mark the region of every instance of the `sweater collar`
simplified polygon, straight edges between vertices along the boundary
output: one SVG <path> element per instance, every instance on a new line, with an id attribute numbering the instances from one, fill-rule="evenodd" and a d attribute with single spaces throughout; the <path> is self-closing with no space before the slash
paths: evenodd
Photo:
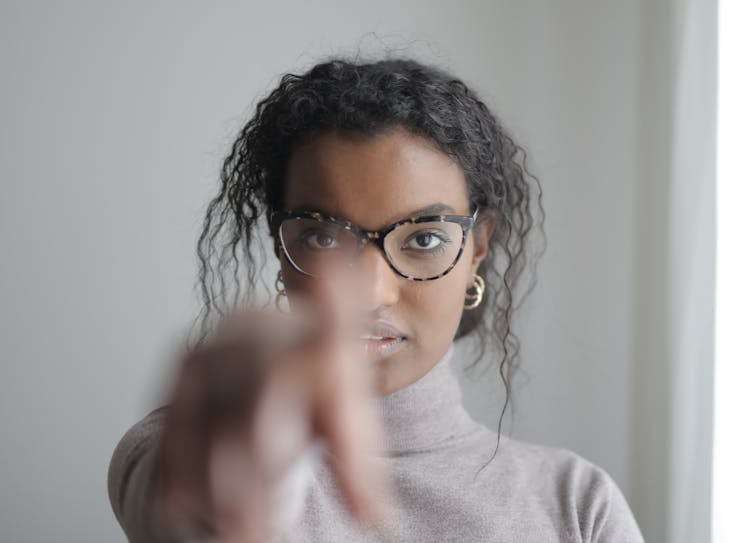
<path id="1" fill-rule="evenodd" d="M 448 350 L 428 373 L 415 382 L 386 396 L 375 399 L 383 424 L 383 442 L 380 448 L 381 454 L 392 456 L 403 453 L 435 448 L 469 433 L 479 425 L 466 412 L 461 401 L 461 390 L 450 363 L 455 348 L 453 342 Z"/>

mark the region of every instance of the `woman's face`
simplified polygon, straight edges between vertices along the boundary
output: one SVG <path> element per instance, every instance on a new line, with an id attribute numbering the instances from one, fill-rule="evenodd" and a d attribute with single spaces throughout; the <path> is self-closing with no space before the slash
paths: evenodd
<path id="1" fill-rule="evenodd" d="M 349 138 L 333 133 L 327 133 L 296 149 L 290 158 L 287 171 L 284 209 L 293 211 L 314 210 L 349 221 L 363 229 L 375 231 L 409 216 L 447 214 L 472 215 L 463 171 L 455 162 L 424 139 L 401 129 L 394 129 L 373 138 Z M 385 395 L 411 384 L 427 373 L 449 348 L 461 319 L 466 291 L 473 283 L 473 275 L 487 252 L 490 229 L 487 223 L 480 223 L 469 232 L 463 254 L 450 273 L 434 280 L 413 281 L 398 275 L 375 244 L 367 244 L 358 261 L 362 302 L 374 322 L 394 327 L 403 338 L 395 343 L 395 350 L 384 355 L 375 365 L 380 395 Z M 291 298 L 312 290 L 313 279 L 296 271 L 282 255 L 280 259 L 285 287 Z"/>

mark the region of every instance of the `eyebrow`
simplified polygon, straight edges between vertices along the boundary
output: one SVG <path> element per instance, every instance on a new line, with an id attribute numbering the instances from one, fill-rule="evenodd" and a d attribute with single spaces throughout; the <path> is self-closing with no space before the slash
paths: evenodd
<path id="1" fill-rule="evenodd" d="M 442 203 L 435 203 L 419 209 L 406 216 L 405 218 L 413 218 L 418 216 L 427 215 L 438 215 L 446 213 L 455 214 L 456 212 L 454 208 L 446 204 Z"/>
<path id="2" fill-rule="evenodd" d="M 451 206 L 444 203 L 438 202 L 423 207 L 413 211 L 407 215 L 396 219 L 396 221 L 415 218 L 422 216 L 449 214 L 455 214 L 456 210 Z M 315 212 L 334 217 L 351 220 L 347 218 L 318 206 L 303 206 L 305 205 L 293 208 L 292 212 Z"/>

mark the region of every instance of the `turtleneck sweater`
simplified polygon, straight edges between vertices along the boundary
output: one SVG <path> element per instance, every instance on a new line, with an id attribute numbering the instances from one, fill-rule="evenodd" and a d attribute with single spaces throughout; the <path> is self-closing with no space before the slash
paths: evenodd
<path id="1" fill-rule="evenodd" d="M 453 344 L 429 372 L 413 384 L 374 401 L 383 423 L 383 440 L 376 455 L 391 479 L 399 506 L 398 513 L 378 532 L 363 532 L 344 507 L 324 447 L 315 447 L 289 472 L 281 500 L 286 510 L 281 516 L 279 533 L 272 543 L 312 542 L 345 543 L 388 541 L 399 542 L 459 542 L 548 543 L 552 542 L 643 543 L 643 538 L 625 498 L 610 476 L 601 468 L 570 451 L 527 443 L 497 434 L 472 419 L 461 404 L 461 390 L 450 363 L 454 350 Z M 113 509 L 130 542 L 175 541 L 154 516 L 151 495 L 155 454 L 163 426 L 163 410 L 157 410 L 138 422 L 125 434 L 114 452 L 109 471 L 109 493 Z"/>

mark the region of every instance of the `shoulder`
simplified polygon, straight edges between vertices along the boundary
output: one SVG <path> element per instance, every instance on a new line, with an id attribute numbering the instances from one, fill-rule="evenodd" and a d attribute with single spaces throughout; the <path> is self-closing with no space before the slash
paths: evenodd
<path id="1" fill-rule="evenodd" d="M 152 479 L 151 474 L 156 458 L 156 452 L 160 442 L 167 408 L 162 407 L 153 411 L 129 428 L 116 445 L 111 458 L 107 475 L 107 484 L 110 501 L 116 517 L 124 527 L 127 522 L 128 509 L 133 509 L 130 502 L 142 501 L 149 492 Z"/>
<path id="2" fill-rule="evenodd" d="M 506 463 L 511 471 L 516 484 L 532 491 L 542 500 L 547 501 L 547 507 L 560 513 L 562 527 L 580 537 L 582 541 L 631 542 L 643 542 L 642 536 L 627 501 L 617 484 L 605 469 L 570 450 L 540 445 L 503 437 L 498 453 L 501 463 Z"/>
<path id="3" fill-rule="evenodd" d="M 116 445 L 110 464 L 110 475 L 126 469 L 128 465 L 135 461 L 150 450 L 159 441 L 164 424 L 167 409 L 166 405 L 151 412 L 128 429 Z"/>
<path id="4" fill-rule="evenodd" d="M 505 454 L 505 461 L 511 463 L 516 467 L 541 477 L 545 480 L 554 482 L 556 486 L 578 492 L 584 491 L 589 492 L 599 490 L 605 490 L 616 485 L 610 476 L 603 468 L 572 451 L 564 448 L 553 447 L 502 437 L 499 453 Z"/>

